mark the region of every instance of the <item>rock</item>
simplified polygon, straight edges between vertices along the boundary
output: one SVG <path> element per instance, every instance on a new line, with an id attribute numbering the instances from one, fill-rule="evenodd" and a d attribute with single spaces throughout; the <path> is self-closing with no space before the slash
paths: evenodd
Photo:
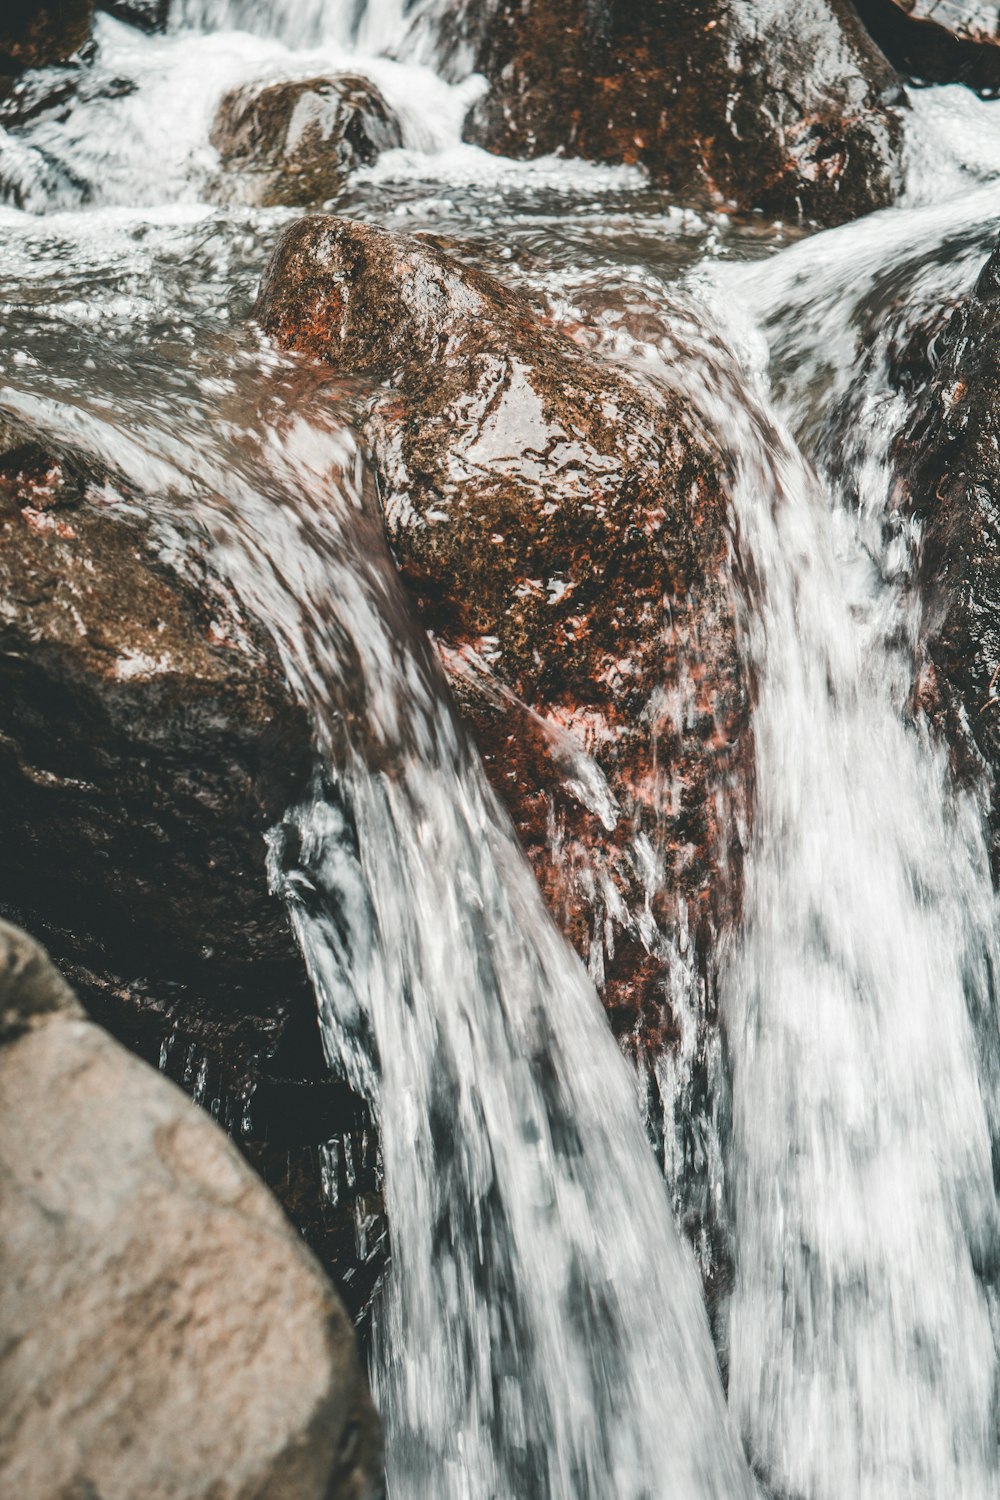
<path id="1" fill-rule="evenodd" d="M 5 855 L 0 876 L 0 899 L 34 927 L 44 926 L 59 953 L 95 976 L 105 973 L 145 984 L 165 1005 L 185 988 L 206 1002 L 245 1012 L 255 1048 L 281 1029 L 282 1010 L 302 986 L 302 966 L 283 911 L 267 890 L 264 833 L 304 787 L 311 763 L 309 727 L 286 685 L 275 648 L 200 557 L 168 564 L 152 523 L 136 514 L 135 496 L 106 472 L 71 453 L 55 453 L 13 431 L 0 436 L 0 813 Z"/>
<path id="2" fill-rule="evenodd" d="M 930 342 L 930 373 L 911 419 L 895 444 L 894 455 L 898 477 L 897 505 L 922 524 L 918 563 L 923 602 L 923 644 L 927 659 L 920 686 L 921 705 L 944 730 L 956 752 L 958 768 L 968 773 L 985 770 L 992 794 L 992 860 L 995 879 L 1000 880 L 1000 585 L 1000 245 L 980 274 L 974 291 Z"/>
<path id="3" fill-rule="evenodd" d="M 68 104 L 78 88 L 81 59 L 88 49 L 93 13 L 93 0 L 53 0 L 47 4 L 34 0 L 6 0 L 0 12 L 0 128 L 24 123 L 43 110 Z M 0 189 L 7 188 L 5 164 L 0 160 Z M 19 194 L 10 190 L 3 195 L 20 204 Z"/>
<path id="4" fill-rule="evenodd" d="M 260 206 L 313 206 L 336 197 L 342 190 L 350 169 L 373 162 L 380 152 L 402 144 L 399 126 L 376 87 L 364 78 L 346 75 L 241 87 L 223 96 L 210 137 L 228 175 L 224 192 Z"/>
<path id="5" fill-rule="evenodd" d="M 276 342 L 378 383 L 367 418 L 389 539 L 418 613 L 431 635 L 493 785 L 505 802 L 551 908 L 596 975 L 618 1037 L 645 1056 L 678 1039 L 666 989 L 666 942 L 677 940 L 703 967 L 708 995 L 715 933 L 740 905 L 740 851 L 735 810 L 746 802 L 747 698 L 735 642 L 724 465 L 684 401 L 604 363 L 540 320 L 525 298 L 423 242 L 344 220 L 314 217 L 286 230 L 265 276 L 255 312 Z"/>
<path id="6" fill-rule="evenodd" d="M 0 912 L 40 933 L 96 1018 L 143 1058 L 164 1068 L 238 1137 L 292 1149 L 371 1129 L 367 1108 L 325 1066 L 310 985 L 282 903 L 269 893 L 264 834 L 302 794 L 312 768 L 311 727 L 292 695 L 273 643 L 196 551 L 182 560 L 175 539 L 169 561 L 145 499 L 91 460 L 47 445 L 44 435 L 0 429 L 0 845 Z M 353 1233 L 350 1201 L 343 1202 L 338 1247 Z M 313 1179 L 316 1217 L 329 1218 L 318 1172 Z M 326 1263 L 340 1277 L 356 1270 L 352 1262 Z"/>
<path id="7" fill-rule="evenodd" d="M 997 10 L 993 8 L 993 34 L 962 24 L 968 8 L 930 4 L 925 0 L 913 6 L 904 6 L 896 0 L 855 0 L 859 14 L 873 40 L 902 75 L 927 83 L 961 83 L 991 97 L 1000 91 L 1000 45 L 995 34 Z M 973 8 L 971 13 L 974 17 L 980 14 Z"/>
<path id="8" fill-rule="evenodd" d="M 38 68 L 67 61 L 85 45 L 90 37 L 94 0 L 5 0 L 0 19 L 0 75 L 16 75 L 30 68 Z"/>
<path id="9" fill-rule="evenodd" d="M 279 1495 L 290 1500 L 359 1500 L 375 1494 L 380 1481 L 380 1428 L 362 1376 L 349 1320 L 337 1297 L 272 1200 L 219 1130 L 175 1089 L 90 1022 L 38 947 L 16 928 L 0 923 L 0 1489 L 24 1500 L 101 1496 L 103 1500 L 239 1500 Z"/>
<path id="10" fill-rule="evenodd" d="M 166 27 L 172 0 L 97 0 L 97 7 L 123 21 L 149 33 L 163 31 Z"/>
<path id="11" fill-rule="evenodd" d="M 476 45 L 470 46 L 471 22 L 462 27 L 456 54 L 488 79 L 491 90 L 473 109 L 466 124 L 466 139 L 506 155 L 533 157 L 557 151 L 601 162 L 638 163 L 676 194 L 708 193 L 716 200 L 786 218 L 835 224 L 890 202 L 898 174 L 900 122 L 892 105 L 902 98 L 897 76 L 860 25 L 850 0 L 780 0 L 765 7 L 748 0 L 533 0 L 500 0 L 497 6 L 479 5 Z"/>

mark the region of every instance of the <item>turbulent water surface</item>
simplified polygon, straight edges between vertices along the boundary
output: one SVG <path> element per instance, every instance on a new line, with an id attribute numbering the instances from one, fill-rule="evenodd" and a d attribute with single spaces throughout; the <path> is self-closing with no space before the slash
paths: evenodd
<path id="1" fill-rule="evenodd" d="M 1000 159 L 998 109 L 952 88 L 921 93 L 909 128 L 912 175 L 901 206 L 816 237 L 669 202 L 631 169 L 498 161 L 458 141 L 476 79 L 451 87 L 423 66 L 379 57 L 406 32 L 395 0 L 357 12 L 335 0 L 183 0 L 171 34 L 154 39 L 100 17 L 98 73 L 135 82 L 133 91 L 92 89 L 66 116 L 0 139 L 0 168 L 22 206 L 1 208 L 0 411 L 97 453 L 148 496 L 171 554 L 204 547 L 274 637 L 315 726 L 320 755 L 313 797 L 271 834 L 272 883 L 288 903 L 314 982 L 330 1061 L 370 1098 L 379 1121 L 394 1258 L 376 1315 L 371 1372 L 386 1426 L 392 1500 L 633 1500 L 766 1495 L 814 1500 L 986 1500 L 997 1495 L 998 1306 L 989 1271 L 1000 1253 L 994 1170 L 1000 1121 L 995 996 L 997 915 L 977 800 L 952 788 L 944 751 L 909 713 L 918 611 L 910 579 L 913 536 L 890 510 L 887 445 L 902 416 L 877 345 L 859 377 L 858 330 L 896 300 L 931 306 L 968 287 L 992 240 Z M 743 651 L 753 671 L 756 805 L 742 929 L 726 954 L 712 1181 L 736 1248 L 727 1330 L 713 1349 L 693 1259 L 671 1214 L 681 1156 L 668 1124 L 686 1055 L 660 1076 L 667 1135 L 659 1165 L 644 1134 L 637 1081 L 613 1042 L 591 979 L 557 933 L 395 581 L 355 431 L 360 390 L 274 356 L 246 322 L 261 270 L 289 211 L 212 207 L 211 113 L 224 87 L 254 77 L 316 74 L 350 59 L 376 79 L 403 122 L 404 146 L 357 175 L 338 211 L 406 230 L 430 229 L 475 262 L 519 284 L 607 358 L 682 388 L 733 460 Z M 365 709 L 346 747 L 340 732 L 344 659 L 360 664 Z M 679 1015 L 698 1005 L 687 954 L 663 959 Z"/>

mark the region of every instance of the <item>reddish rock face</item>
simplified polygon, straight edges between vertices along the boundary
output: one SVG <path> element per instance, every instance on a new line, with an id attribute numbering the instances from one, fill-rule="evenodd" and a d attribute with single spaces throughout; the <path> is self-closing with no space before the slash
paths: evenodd
<path id="1" fill-rule="evenodd" d="M 381 151 L 402 144 L 399 127 L 378 90 L 367 79 L 346 75 L 249 86 L 230 91 L 222 100 L 210 136 L 228 174 L 225 183 L 227 193 L 261 206 L 317 206 L 341 192 L 350 169 L 374 161 Z"/>
<path id="2" fill-rule="evenodd" d="M 687 950 L 708 965 L 717 928 L 739 903 L 739 851 L 733 812 L 745 799 L 747 701 L 734 639 L 724 466 L 682 400 L 602 362 L 541 321 L 526 300 L 485 274 L 467 269 L 426 243 L 350 222 L 318 217 L 293 224 L 278 247 L 262 286 L 256 314 L 277 343 L 379 383 L 367 419 L 388 536 L 421 620 L 427 626 L 496 791 L 508 808 L 552 910 L 599 980 L 618 1035 L 641 1049 L 657 1049 L 676 1035 L 665 979 L 663 935 L 684 933 Z"/>
<path id="3" fill-rule="evenodd" d="M 932 341 L 931 372 L 915 414 L 896 444 L 895 456 L 899 478 L 898 504 L 922 522 L 920 571 L 924 592 L 924 642 L 930 666 L 923 679 L 922 704 L 947 732 L 962 767 L 986 769 L 992 790 L 993 814 L 992 856 L 995 879 L 1000 877 L 1000 513 L 1000 247 L 985 266 L 971 295 Z"/>
<path id="4" fill-rule="evenodd" d="M 502 0 L 494 7 L 481 6 L 461 37 L 461 53 L 492 85 L 467 122 L 467 139 L 504 154 L 531 157 L 559 150 L 597 161 L 638 163 L 677 193 L 705 192 L 744 209 L 758 208 L 782 218 L 838 223 L 891 201 L 896 171 L 900 123 L 888 103 L 900 97 L 897 76 L 863 30 L 849 0 L 779 1 L 764 7 L 747 0 L 595 0 Z"/>

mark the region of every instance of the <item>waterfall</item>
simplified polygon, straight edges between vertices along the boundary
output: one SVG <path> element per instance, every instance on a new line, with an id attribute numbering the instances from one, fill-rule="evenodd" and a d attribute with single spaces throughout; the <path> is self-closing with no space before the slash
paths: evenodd
<path id="1" fill-rule="evenodd" d="M 612 1038 L 592 984 L 549 918 L 511 829 L 447 705 L 426 646 L 408 626 L 392 566 L 343 449 L 343 435 L 321 436 L 331 416 L 299 394 L 296 421 L 255 436 L 248 456 L 249 421 L 190 450 L 173 429 L 156 430 L 138 406 L 126 428 L 7 390 L 2 408 L 110 456 L 143 491 L 183 497 L 160 508 L 162 523 L 211 535 L 220 568 L 273 634 L 315 724 L 323 759 L 316 797 L 271 838 L 273 880 L 290 905 L 316 988 L 330 1059 L 373 1098 L 379 1122 L 394 1250 L 390 1282 L 377 1322 L 374 1384 L 389 1432 L 388 1479 L 393 1500 L 494 1495 L 549 1500 L 647 1500 L 663 1489 L 694 1500 L 749 1500 L 754 1490 L 727 1416 L 694 1265 L 675 1228 L 666 1187 L 644 1136 L 635 1081 Z M 344 701 L 347 662 L 366 710 L 346 747 L 332 707 Z M 181 430 L 209 432 L 212 410 L 195 410 Z M 234 468 L 226 436 L 244 455 Z"/>
<path id="2" fill-rule="evenodd" d="M 313 48 L 332 43 L 375 55 L 387 52 L 401 40 L 407 28 L 407 13 L 412 7 L 412 0 L 294 0 L 293 4 L 285 0 L 178 0 L 171 14 L 171 27 L 190 27 L 200 30 L 235 30 L 275 39 L 294 48 Z"/>
<path id="3" fill-rule="evenodd" d="M 460 147 L 461 164 L 419 150 L 457 144 L 464 96 L 425 70 L 385 60 L 414 18 L 401 0 L 352 5 L 326 0 L 179 0 L 167 37 L 145 37 L 101 17 L 96 76 L 138 85 L 91 95 L 0 140 L 0 167 L 22 184 L 25 213 L 6 207 L 0 413 L 113 464 L 136 492 L 102 502 L 148 509 L 172 559 L 200 547 L 272 635 L 316 733 L 313 793 L 269 834 L 269 878 L 290 912 L 315 989 L 329 1065 L 369 1098 L 378 1121 L 394 1254 L 373 1334 L 373 1382 L 386 1422 L 390 1500 L 985 1500 L 998 1494 L 998 1217 L 993 1165 L 1000 1147 L 999 922 L 976 789 L 955 789 L 944 750 L 910 706 L 918 624 L 910 528 L 890 511 L 888 446 L 903 414 L 877 360 L 858 383 L 862 313 L 916 295 L 937 305 L 969 286 L 992 231 L 1000 148 L 995 108 L 948 89 L 913 99 L 911 200 L 864 222 L 789 245 L 781 234 L 669 203 L 630 174 L 557 161 L 530 168 Z M 218 92 L 250 77 L 355 65 L 360 57 L 403 114 L 407 177 L 396 160 L 354 180 L 345 211 L 450 237 L 521 284 L 595 350 L 685 392 L 730 459 L 743 651 L 754 681 L 755 810 L 742 924 L 727 946 L 714 1085 L 732 1095 L 712 1180 L 734 1229 L 735 1286 L 713 1311 L 723 1347 L 714 1350 L 691 1256 L 671 1217 L 669 1191 L 644 1134 L 636 1079 L 615 1046 L 591 978 L 556 930 L 396 580 L 358 438 L 358 393 L 259 347 L 241 327 L 284 212 L 212 207 L 208 135 Z M 840 402 L 851 408 L 845 431 L 830 426 Z M 674 1060 L 658 1063 L 667 1094 Z"/>

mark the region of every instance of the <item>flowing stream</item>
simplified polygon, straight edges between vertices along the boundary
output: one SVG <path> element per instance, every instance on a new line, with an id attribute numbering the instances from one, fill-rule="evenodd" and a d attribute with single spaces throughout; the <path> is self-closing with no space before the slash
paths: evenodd
<path id="1" fill-rule="evenodd" d="M 100 16 L 95 87 L 67 112 L 0 138 L 0 175 L 17 206 L 0 207 L 0 416 L 94 454 L 143 494 L 170 557 L 202 551 L 271 633 L 316 730 L 318 761 L 313 795 L 270 834 L 271 883 L 287 903 L 314 983 L 329 1062 L 370 1100 L 379 1124 L 393 1264 L 375 1316 L 371 1375 L 387 1431 L 387 1485 L 392 1500 L 752 1500 L 985 1500 L 998 1494 L 1000 1049 L 996 996 L 998 910 L 987 863 L 981 798 L 952 786 L 945 750 L 910 710 L 920 605 L 912 585 L 913 532 L 891 510 L 888 447 L 905 414 L 877 337 L 862 372 L 860 333 L 903 304 L 914 317 L 969 287 L 995 233 L 1000 108 L 947 88 L 914 99 L 909 187 L 900 207 L 814 237 L 675 204 L 631 169 L 498 161 L 460 143 L 461 120 L 479 82 L 447 83 L 406 56 L 407 17 L 397 0 L 356 8 L 329 0 L 180 0 L 167 36 L 148 37 Z M 711 1187 L 732 1234 L 736 1278 L 715 1349 L 692 1255 L 674 1220 L 684 1153 L 670 1135 L 682 1061 L 660 1075 L 666 1140 L 659 1164 L 644 1133 L 639 1080 L 614 1043 L 592 980 L 556 930 L 395 577 L 356 429 L 365 390 L 274 355 L 246 323 L 260 273 L 289 211 L 213 206 L 212 110 L 224 88 L 254 77 L 308 76 L 349 64 L 373 76 L 402 121 L 404 146 L 355 176 L 338 212 L 452 238 L 485 267 L 520 283 L 604 357 L 683 391 L 732 462 L 742 650 L 752 673 L 756 801 L 742 925 L 726 948 Z M 680 1012 L 697 1005 L 681 956 L 666 974 Z"/>

